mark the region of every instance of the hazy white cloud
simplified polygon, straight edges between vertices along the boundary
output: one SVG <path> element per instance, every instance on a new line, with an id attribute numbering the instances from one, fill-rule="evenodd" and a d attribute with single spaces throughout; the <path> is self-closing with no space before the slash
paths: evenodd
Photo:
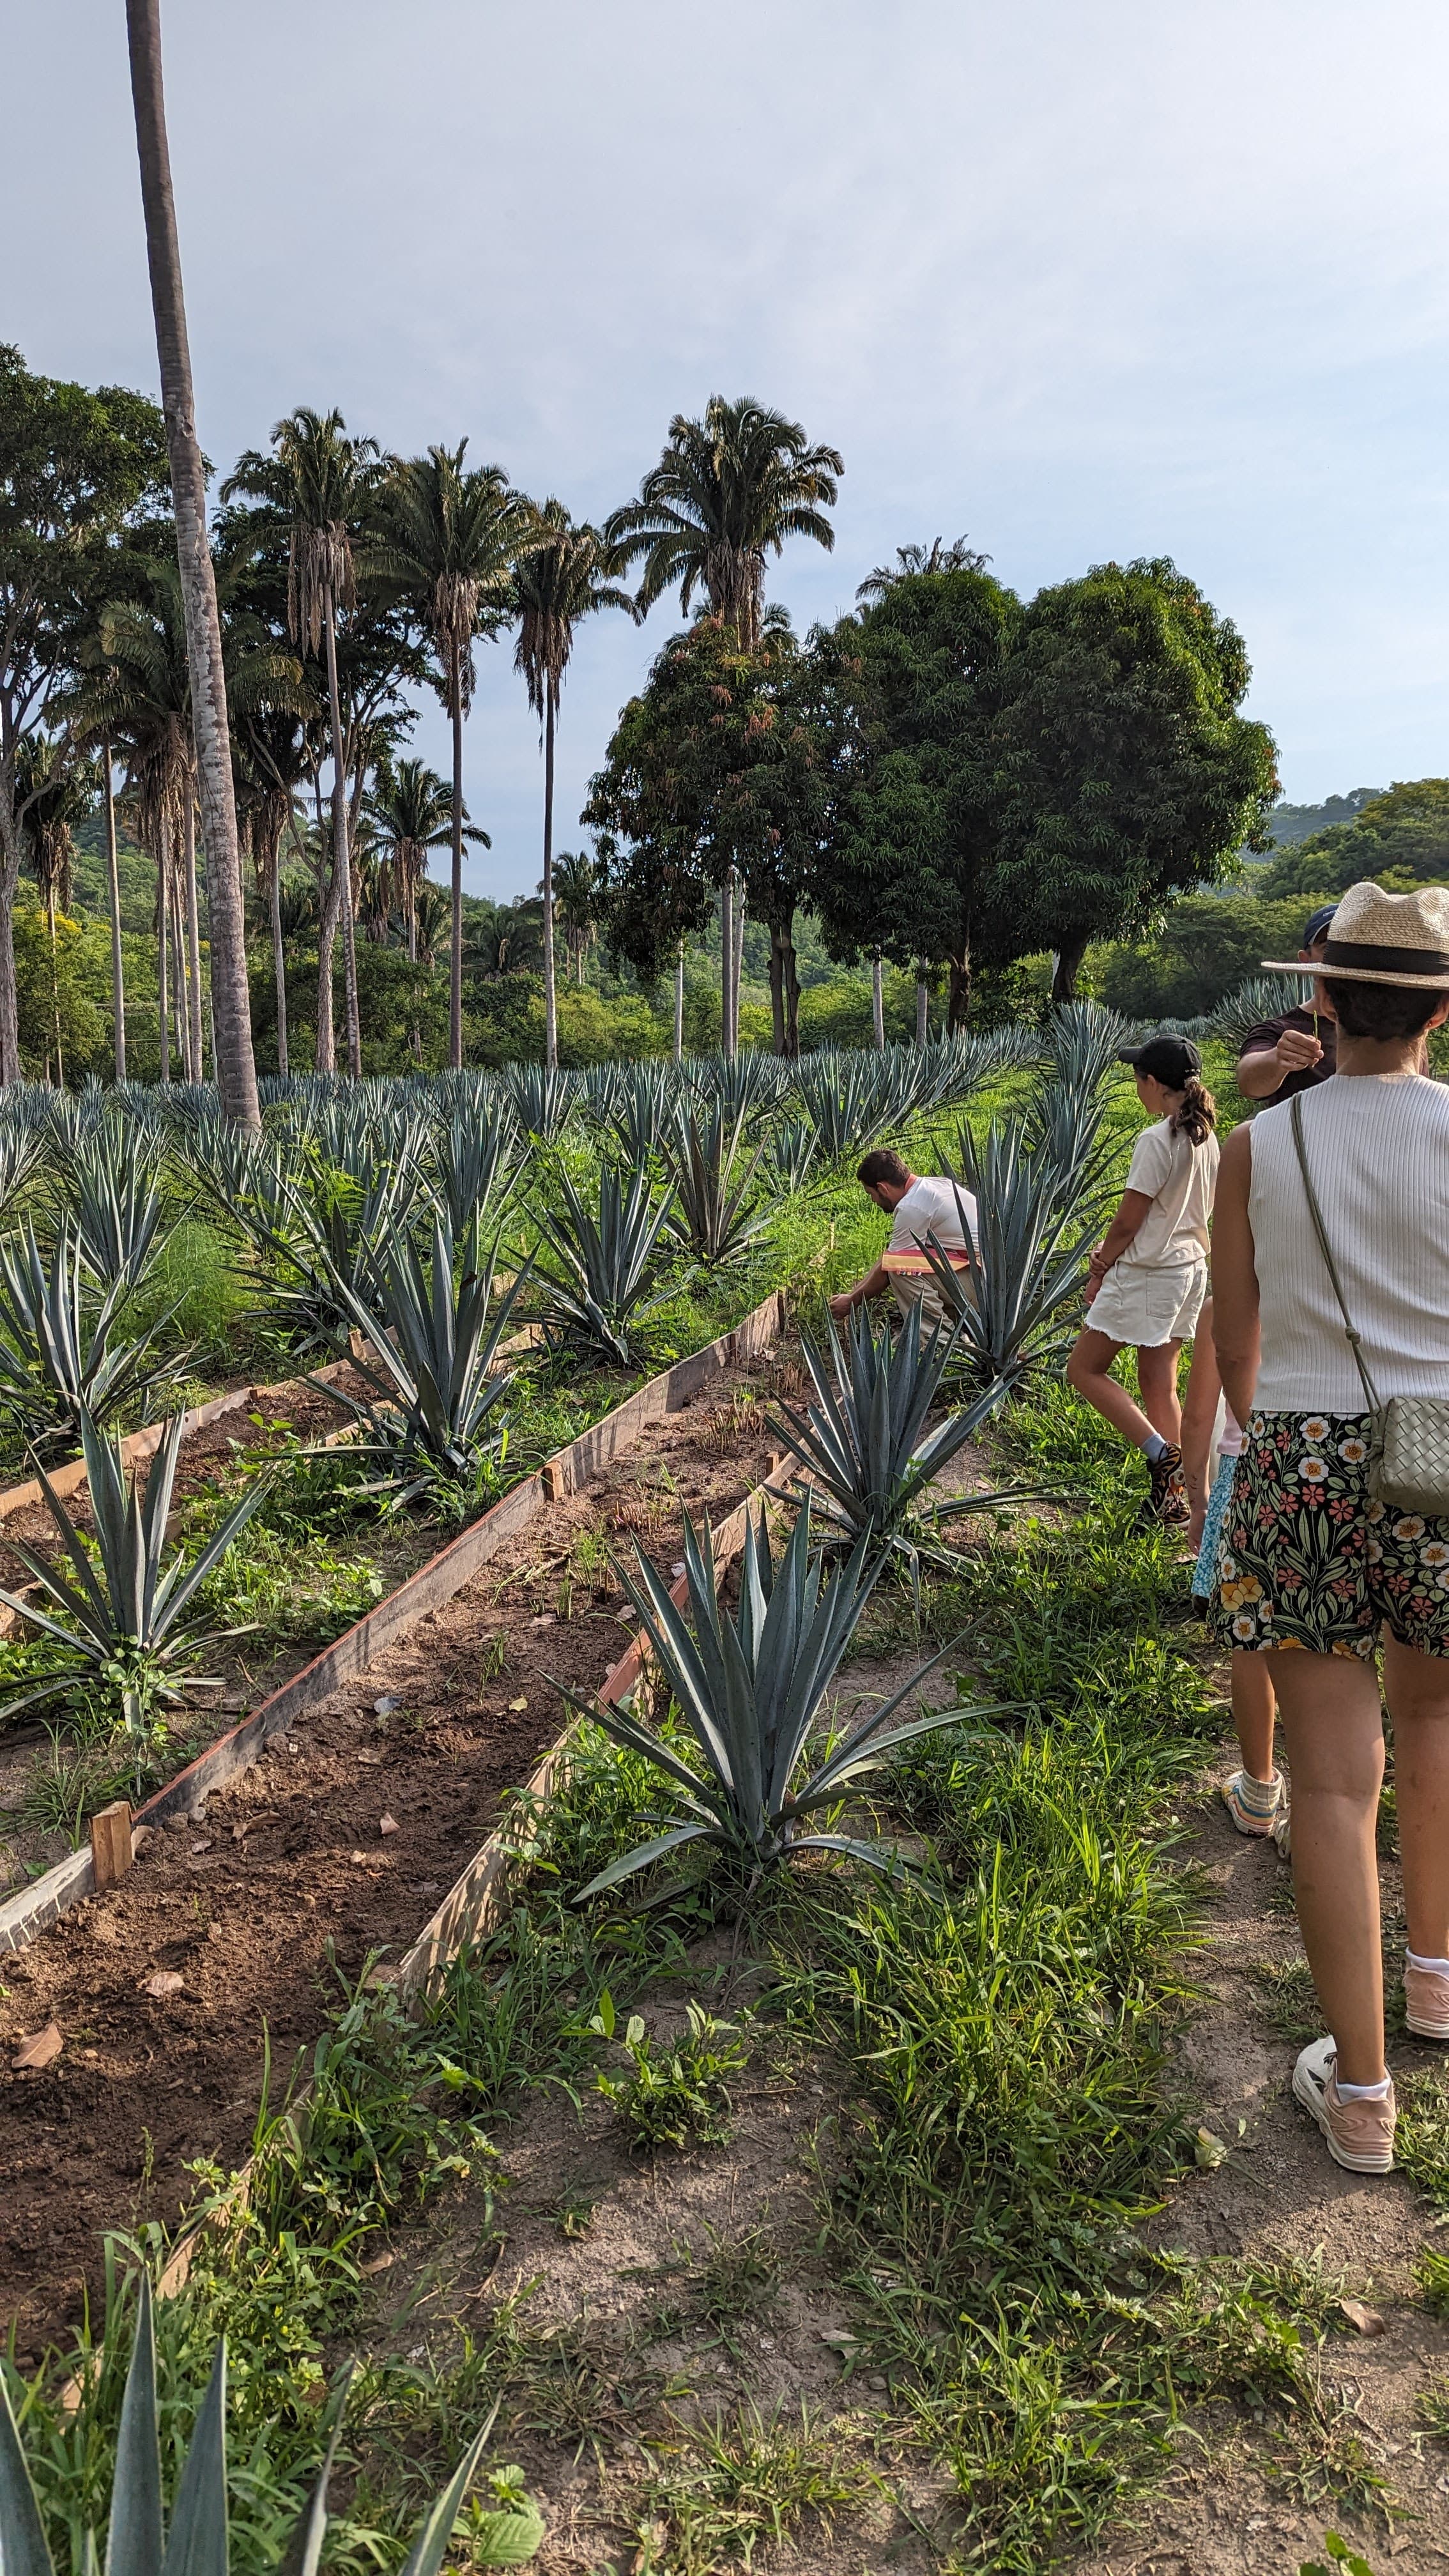
<path id="1" fill-rule="evenodd" d="M 164 0 L 170 110 L 202 436 L 220 464 L 297 401 L 339 402 L 351 423 L 404 450 L 464 434 L 529 488 L 598 515 L 634 488 L 675 410 L 749 389 L 846 453 L 836 554 L 792 548 L 774 582 L 801 621 L 848 607 L 859 576 L 904 540 L 965 531 L 1026 591 L 1108 556 L 1172 553 L 1243 626 L 1256 667 L 1253 705 L 1277 730 L 1288 792 L 1300 796 L 1448 768 L 1442 435 L 1449 328 L 1443 123 L 1449 20 L 1416 0 L 1199 0 L 1192 10 L 1155 1 L 741 0 L 727 15 L 686 0 L 537 0 L 512 12 L 466 0 Z M 154 373 L 119 0 L 57 0 L 9 28 L 6 333 L 48 370 L 152 385 Z M 537 878 L 537 737 L 505 646 L 488 651 L 468 748 L 472 804 L 496 843 L 475 881 L 516 892 Z M 563 839 L 617 707 L 669 630 L 662 607 L 639 633 L 612 619 L 581 635 L 560 741 Z"/>

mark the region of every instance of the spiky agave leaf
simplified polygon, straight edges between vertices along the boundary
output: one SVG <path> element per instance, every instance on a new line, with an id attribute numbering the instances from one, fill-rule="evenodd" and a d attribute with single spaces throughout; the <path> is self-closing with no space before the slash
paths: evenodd
<path id="1" fill-rule="evenodd" d="M 933 1237 L 924 1246 L 943 1305 L 955 1329 L 958 1359 L 980 1380 L 1010 1388 L 1066 1343 L 1075 1321 L 1065 1310 L 1076 1297 L 1094 1228 L 1082 1225 L 1080 1208 L 1064 1208 L 1060 1176 L 1053 1163 L 1030 1152 L 1023 1120 L 993 1121 L 981 1146 L 962 1128 L 963 1184 L 975 1195 L 977 1209 L 976 1244 L 969 1274 L 956 1271 Z"/>
<path id="2" fill-rule="evenodd" d="M 136 2331 L 125 2385 L 117 2442 L 107 2542 L 106 2576 L 148 2576 L 162 2564 L 164 2528 L 157 2409 L 156 2365 L 151 2283 L 144 2267 L 139 2277 Z"/>
<path id="3" fill-rule="evenodd" d="M 845 1345 L 831 1320 L 828 1355 L 802 1333 L 802 1350 L 814 1384 L 815 1400 L 803 1411 L 783 1402 L 771 1423 L 809 1470 L 818 1502 L 844 1543 L 864 1543 L 875 1555 L 901 1550 L 914 1559 L 930 1543 L 919 1512 L 925 1490 L 1003 1401 L 1007 1388 L 997 1381 L 927 1434 L 925 1426 L 940 1393 L 955 1346 L 955 1330 L 935 1326 L 923 1337 L 921 1306 L 917 1302 L 896 1337 L 884 1326 L 878 1333 L 861 1309 L 851 1317 Z M 1015 1488 L 1011 1493 L 975 1494 L 962 1507 L 977 1513 L 1022 1498 Z"/>
<path id="4" fill-rule="evenodd" d="M 647 1166 L 630 1173 L 627 1189 L 617 1167 L 605 1163 L 599 1174 L 597 1212 L 587 1206 L 567 1171 L 558 1174 L 563 1209 L 541 1220 L 540 1233 L 555 1266 L 540 1258 L 537 1275 L 545 1300 L 546 1316 L 564 1340 L 592 1348 L 617 1365 L 630 1366 L 634 1354 L 633 1333 L 647 1307 L 649 1268 L 672 1207 L 672 1190 L 655 1202 Z"/>
<path id="5" fill-rule="evenodd" d="M 491 1211 L 500 1210 L 519 1177 L 521 1166 L 515 1163 L 517 1131 L 513 1118 L 503 1111 L 492 1114 L 480 1107 L 470 1115 L 457 1109 L 448 1123 L 434 1134 L 433 1151 L 439 1196 L 455 1240 L 461 1240 L 471 1226 L 482 1226 Z"/>
<path id="6" fill-rule="evenodd" d="M 777 1868 L 803 1848 L 847 1849 L 876 1866 L 901 1867 L 897 1858 L 871 1841 L 798 1834 L 795 1819 L 837 1795 L 843 1784 L 884 1761 L 898 1744 L 962 1718 L 958 1709 L 926 1713 L 891 1731 L 886 1721 L 952 1647 L 947 1644 L 887 1702 L 856 1726 L 816 1773 L 794 1788 L 805 1748 L 881 1569 L 862 1545 L 831 1575 L 812 1549 L 808 1499 L 777 1563 L 773 1556 L 766 1512 L 747 1526 L 737 1609 L 729 1614 L 718 1599 L 711 1538 L 686 1518 L 684 1540 L 689 1614 L 677 1608 L 662 1575 L 640 1551 L 637 1578 L 621 1564 L 618 1570 L 671 1694 L 699 1749 L 696 1767 L 624 1709 L 595 1707 L 557 1684 L 567 1702 L 654 1765 L 672 1783 L 683 1812 L 662 1820 L 664 1830 L 611 1863 L 573 1899 L 580 1904 L 693 1842 L 730 1850 L 752 1872 Z"/>
<path id="7" fill-rule="evenodd" d="M 63 1192 L 86 1266 L 103 1289 L 133 1290 L 166 1246 L 174 1229 L 161 1185 L 162 1155 L 157 1141 L 145 1142 L 113 1118 L 104 1121 L 64 1158 Z"/>
<path id="8" fill-rule="evenodd" d="M 502 1441 L 501 1413 L 515 1374 L 498 1366 L 498 1354 L 520 1297 L 531 1278 L 531 1265 L 518 1274 L 490 1320 L 497 1244 L 485 1259 L 476 1223 L 466 1228 L 460 1248 L 445 1215 L 434 1210 L 430 1263 L 426 1271 L 411 1237 L 404 1236 L 379 1263 L 376 1309 L 339 1281 L 343 1307 L 370 1345 L 372 1358 L 357 1364 L 392 1414 L 331 1389 L 367 1429 L 373 1450 L 392 1457 L 402 1473 L 415 1463 L 423 1469 L 399 1500 L 421 1493 L 438 1474 L 455 1480 L 470 1477 Z"/>
<path id="9" fill-rule="evenodd" d="M 0 2373 L 0 2568 L 6 2576 L 56 2576 L 4 2375 Z"/>
<path id="10" fill-rule="evenodd" d="M 767 1224 L 773 1211 L 767 1206 L 750 1207 L 750 1192 L 764 1153 L 762 1145 L 747 1154 L 742 1145 L 743 1114 L 727 1115 L 718 1108 L 704 1122 L 680 1109 L 665 1142 L 677 1203 L 669 1227 L 702 1265 L 714 1268 L 739 1257 Z"/>
<path id="11" fill-rule="evenodd" d="M 145 1334 L 116 1331 L 127 1287 L 118 1279 L 94 1305 L 87 1289 L 79 1239 L 70 1219 L 62 1220 L 48 1261 L 41 1251 L 30 1218 L 25 1218 L 16 1237 L 0 1238 L 0 1405 L 19 1421 L 32 1447 L 50 1457 L 77 1437 L 82 1410 L 104 1421 L 136 1403 L 144 1405 L 159 1385 L 183 1372 L 190 1354 L 182 1352 L 159 1364 L 151 1356 L 153 1340 L 172 1316 L 161 1317 Z"/>
<path id="12" fill-rule="evenodd" d="M 43 1492 L 64 1551 L 59 1559 L 43 1558 L 18 1538 L 9 1543 L 34 1584 L 62 1618 L 57 1621 L 35 1601 L 0 1591 L 0 1599 L 70 1652 L 41 1682 L 0 1706 L 0 1721 L 59 1693 L 77 1678 L 119 1679 L 129 1724 L 138 1727 L 140 1675 L 145 1671 L 164 1700 L 180 1701 L 194 1663 L 216 1637 L 188 1617 L 198 1591 L 268 1492 L 268 1478 L 257 1478 L 195 1559 L 180 1548 L 166 1560 L 166 1530 L 183 1427 L 182 1416 L 166 1424 L 143 1490 L 139 1470 L 127 1475 L 118 1443 L 82 1411 L 81 1434 L 100 1570 L 96 1571 L 61 1500 L 41 1470 Z"/>

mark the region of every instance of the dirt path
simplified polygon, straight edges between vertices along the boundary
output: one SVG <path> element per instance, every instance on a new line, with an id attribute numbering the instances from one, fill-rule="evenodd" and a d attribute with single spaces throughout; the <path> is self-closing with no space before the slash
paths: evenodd
<path id="1" fill-rule="evenodd" d="M 1291 2446 L 1223 2411 L 1195 2427 L 1180 2445 L 1177 2464 L 1107 2543 L 1073 2564 L 1079 2576 L 1278 2576 L 1322 2555 L 1325 2528 L 1340 2529 L 1373 2564 L 1431 2576 L 1449 2564 L 1449 2444 L 1428 2438 L 1415 2423 L 1415 2401 L 1428 2382 L 1449 2372 L 1449 2325 L 1415 2302 L 1414 2269 L 1434 2221 L 1424 2197 L 1407 2177 L 1358 2178 L 1337 2168 L 1288 2089 L 1297 2049 L 1321 2030 L 1292 1909 L 1290 1873 L 1269 1843 L 1238 1836 L 1213 1785 L 1233 1767 L 1235 1747 L 1223 1745 L 1198 1806 L 1186 1801 L 1182 1815 L 1208 1886 L 1208 1934 L 1196 1967 L 1209 2001 L 1186 2032 L 1179 2059 L 1185 2089 L 1203 2126 L 1230 2145 L 1225 2163 L 1186 2179 L 1146 2233 L 1159 2245 L 1198 2257 L 1245 2258 L 1265 2268 L 1284 2260 L 1314 2267 L 1384 2320 L 1383 2333 L 1360 2335 L 1340 2316 L 1321 2353 L 1321 2390 L 1339 2443 L 1357 2446 L 1395 2508 L 1391 2531 L 1382 2514 L 1365 2518 L 1325 2493 L 1302 2500 L 1291 2491 Z M 1402 2035 L 1389 2053 L 1398 2082 L 1444 2055 Z M 1397 1899 L 1396 1871 L 1384 1864 L 1385 1912 Z"/>
<path id="2" fill-rule="evenodd" d="M 553 1679 L 588 1693 L 624 1649 L 623 1596 L 607 1575 L 606 1547 L 637 1536 L 663 1566 L 678 1561 L 683 1507 L 717 1521 L 765 1474 L 772 1453 L 758 1396 L 782 1362 L 726 1374 L 502 1551 L 467 1588 L 316 1709 L 196 1818 L 154 1837 L 121 1887 L 85 1904 L 25 1951 L 6 1957 L 0 1987 L 0 2332 L 13 2320 L 22 2357 L 77 2322 L 83 2281 L 95 2284 L 102 2232 L 151 2215 L 173 2220 L 190 2191 L 183 2161 L 202 2155 L 235 2164 L 246 2152 L 259 2097 L 265 2032 L 283 2070 L 337 2008 L 337 1969 L 355 1976 L 371 1949 L 406 1947 L 490 1829 L 503 1791 L 522 1782 L 564 1719 Z M 40 2075 L 11 2069 L 15 2043 L 55 2020 L 64 2052 Z M 162 1997 L 142 1991 L 158 1971 L 182 1981 Z"/>

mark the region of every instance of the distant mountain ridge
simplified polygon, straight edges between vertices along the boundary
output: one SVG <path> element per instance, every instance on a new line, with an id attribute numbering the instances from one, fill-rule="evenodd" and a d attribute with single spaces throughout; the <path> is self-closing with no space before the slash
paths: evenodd
<path id="1" fill-rule="evenodd" d="M 1267 830 L 1277 846 L 1291 846 L 1334 826 L 1353 823 L 1362 809 L 1385 792 L 1382 788 L 1366 787 L 1354 790 L 1343 796 L 1331 796 L 1319 805 L 1298 805 L 1283 801 L 1273 808 L 1267 819 Z"/>

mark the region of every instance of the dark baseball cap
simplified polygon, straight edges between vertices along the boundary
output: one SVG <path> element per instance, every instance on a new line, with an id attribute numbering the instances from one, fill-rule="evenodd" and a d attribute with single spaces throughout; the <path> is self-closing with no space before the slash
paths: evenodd
<path id="1" fill-rule="evenodd" d="M 1119 1050 L 1118 1060 L 1132 1066 L 1135 1071 L 1155 1078 L 1170 1090 L 1184 1090 L 1190 1077 L 1200 1074 L 1202 1061 L 1200 1051 L 1191 1040 L 1175 1034 L 1161 1033 L 1150 1038 L 1141 1045 Z"/>
<path id="2" fill-rule="evenodd" d="M 1301 944 L 1304 949 L 1311 949 L 1326 937 L 1337 907 L 1336 903 L 1323 905 L 1314 910 L 1306 923 Z"/>

